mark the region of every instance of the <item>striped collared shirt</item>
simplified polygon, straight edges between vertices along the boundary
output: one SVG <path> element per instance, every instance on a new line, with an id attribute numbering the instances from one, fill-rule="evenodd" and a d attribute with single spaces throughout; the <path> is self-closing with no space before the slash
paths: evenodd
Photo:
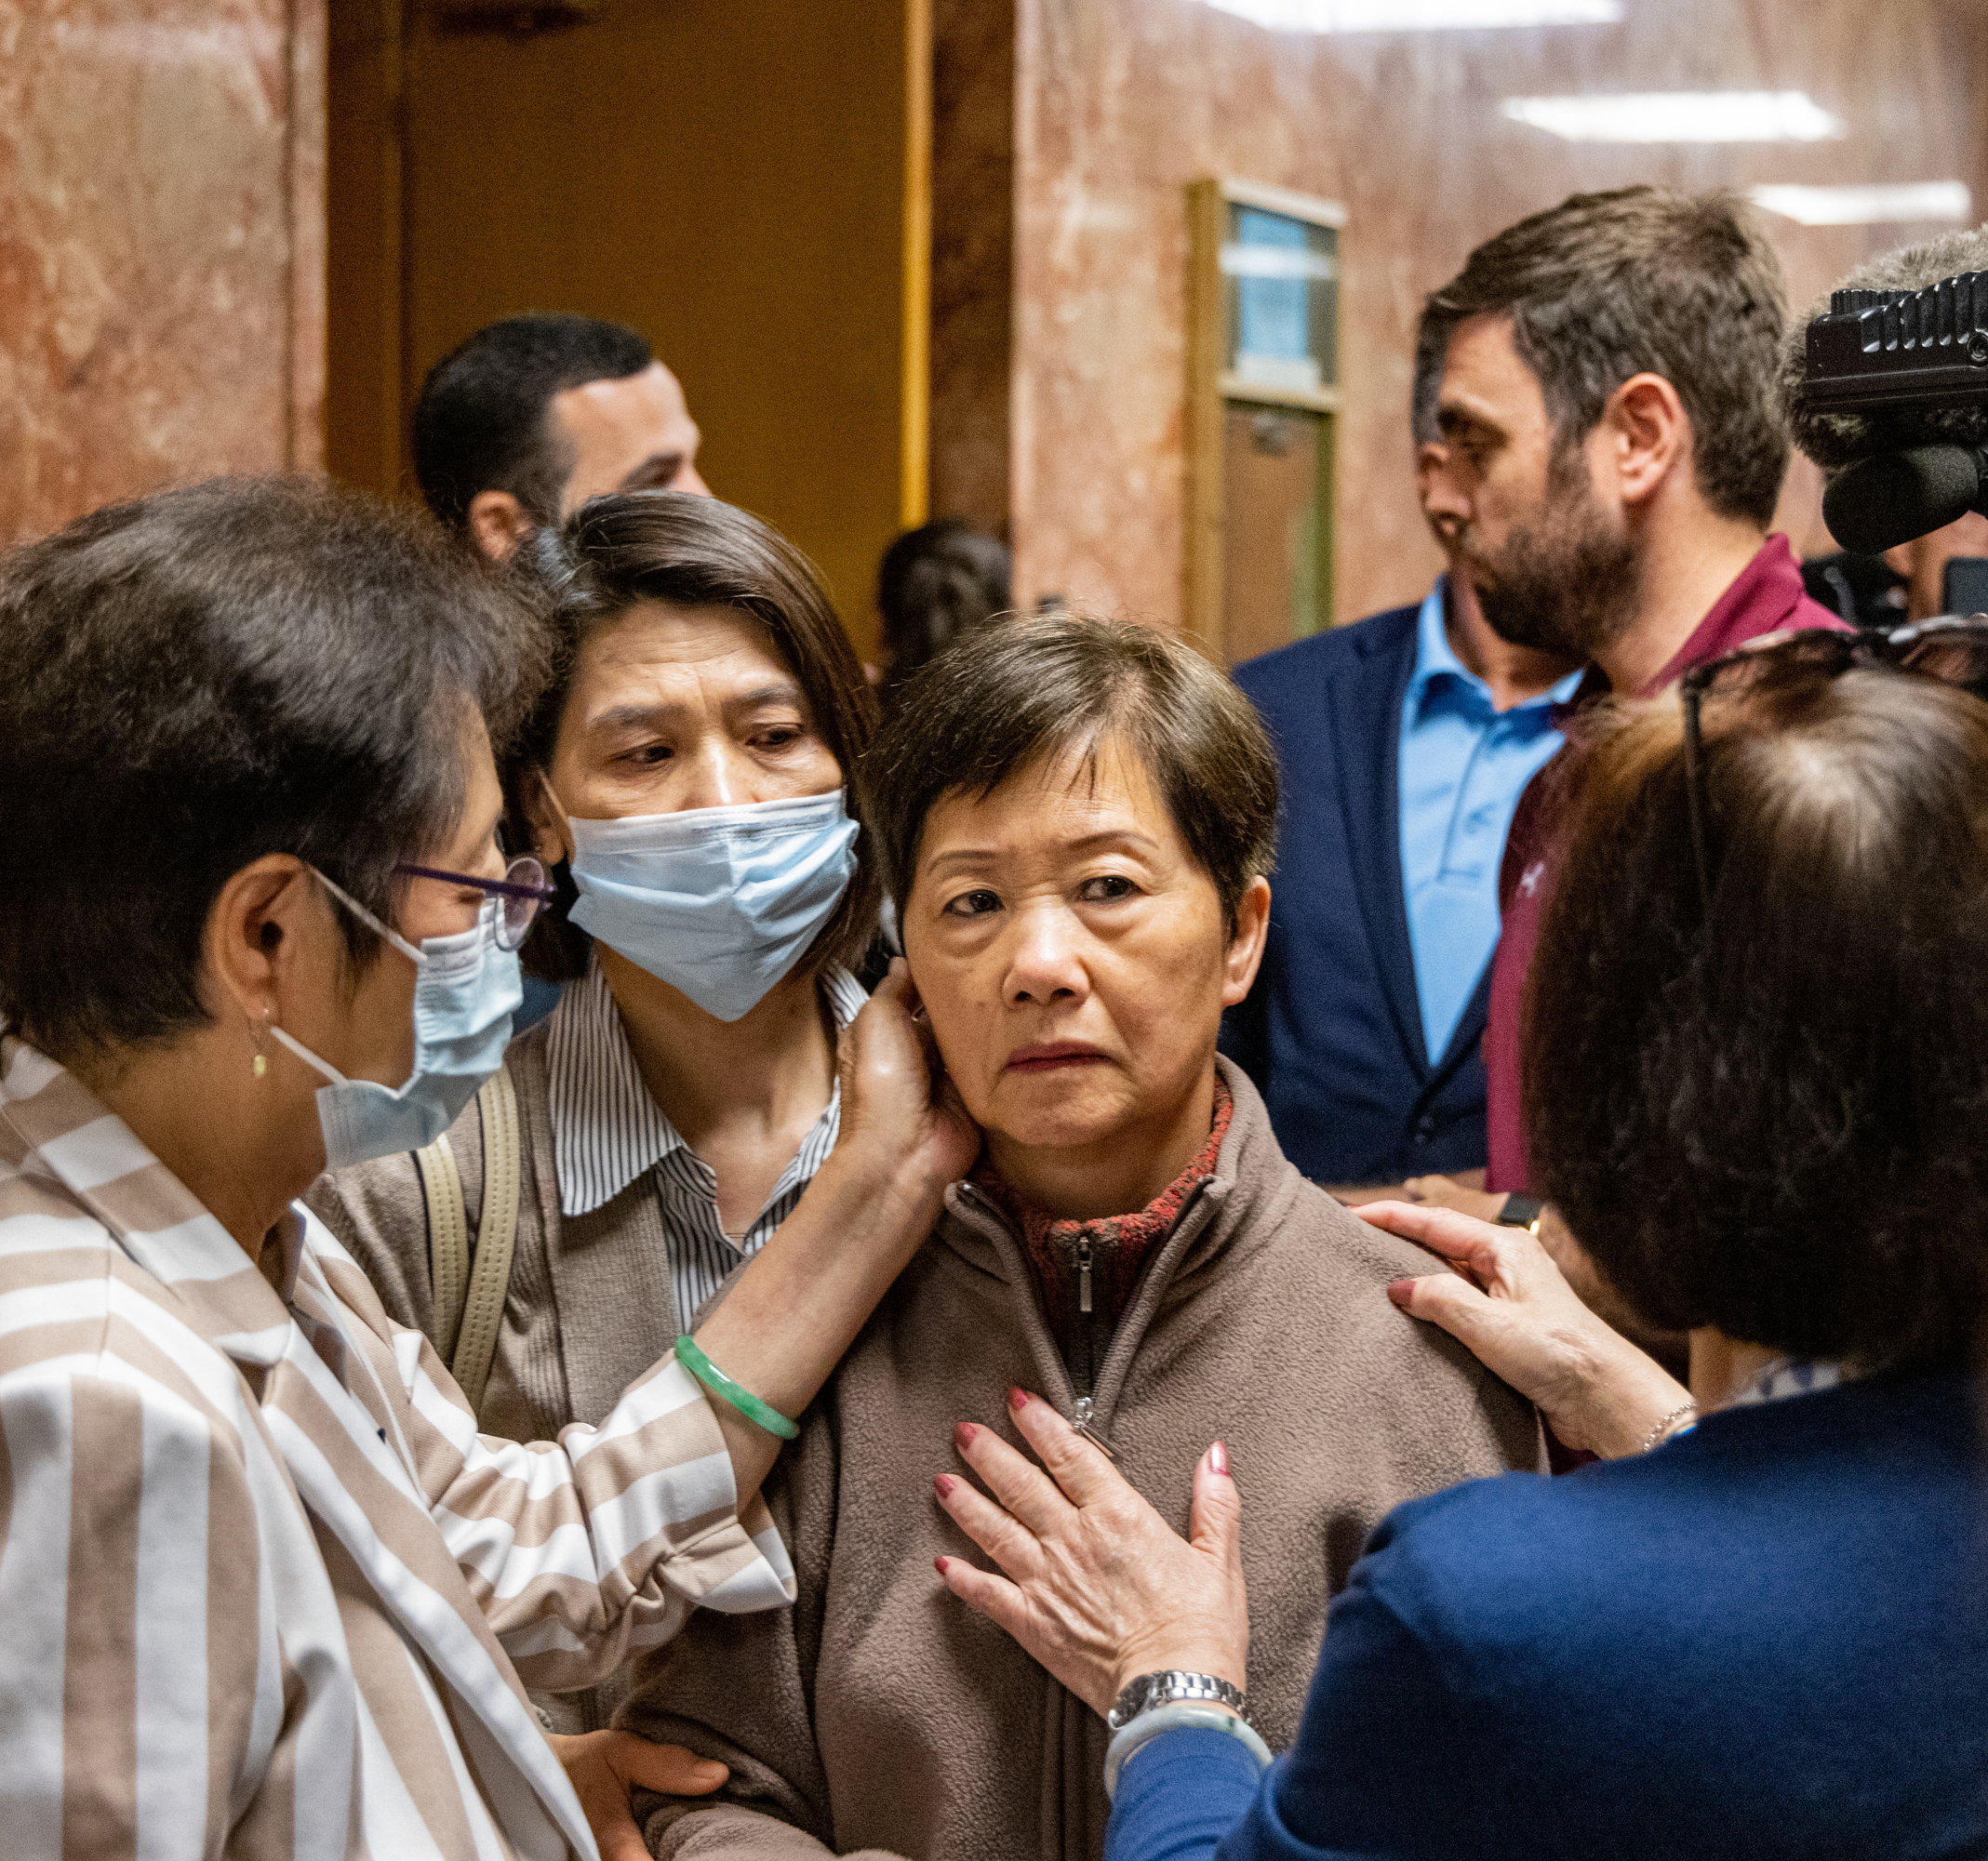
<path id="1" fill-rule="evenodd" d="M 527 1446 L 479 1436 L 461 1394 L 420 1333 L 393 1323 L 348 1255 L 300 1207 L 283 1224 L 274 1283 L 143 1145 L 70 1073 L 16 1038 L 0 1037 L 0 1847 L 12 1861 L 138 1855 L 277 1861 L 553 1861 L 595 1852 L 577 1799 L 535 1721 L 519 1679 L 556 1689 L 588 1683 L 674 1633 L 696 1605 L 747 1611 L 793 1600 L 793 1571 L 763 1506 L 738 1516 L 729 1460 L 701 1390 L 670 1361 L 633 1385 L 603 1423 Z"/>
<path id="2" fill-rule="evenodd" d="M 643 1083 L 611 991 L 596 963 L 583 979 L 568 987 L 550 1019 L 547 1051 L 550 1107 L 562 1212 L 568 1217 L 590 1214 L 646 1173 L 653 1172 L 659 1195 L 679 1321 L 687 1326 L 729 1272 L 757 1251 L 786 1218 L 834 1146 L 839 1127 L 839 1082 L 761 1211 L 741 1237 L 727 1235 L 719 1216 L 716 1176 L 664 1116 Z M 848 1025 L 868 998 L 849 971 L 831 966 L 820 983 L 838 1030 Z"/>

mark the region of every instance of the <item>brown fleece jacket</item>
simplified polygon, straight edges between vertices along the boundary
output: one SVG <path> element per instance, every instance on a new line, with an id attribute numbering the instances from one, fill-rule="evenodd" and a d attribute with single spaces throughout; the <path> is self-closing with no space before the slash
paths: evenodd
<path id="1" fill-rule="evenodd" d="M 1051 1339 L 1016 1232 L 972 1185 L 955 1186 L 941 1222 L 861 1333 L 765 1487 L 800 1578 L 795 1609 L 744 1617 L 700 1613 L 672 1645 L 645 1657 L 616 1723 L 727 1761 L 733 1775 L 715 1799 L 642 1799 L 650 1850 L 660 1857 L 799 1857 L 878 1851 L 920 1861 L 1093 1861 L 1104 1844 L 1103 1722 L 996 1628 L 949 1595 L 932 1567 L 941 1553 L 985 1559 L 934 1502 L 932 1476 L 960 1468 L 950 1447 L 956 1418 L 993 1424 L 1016 1442 L 1004 1396 L 1012 1384 L 1036 1389 L 1070 1415 L 1077 1394 Z M 1429 1256 L 1355 1220 L 1284 1160 L 1254 1086 L 1224 1059 L 1234 1111 L 1217 1170 L 1155 1252 L 1099 1368 L 1092 1416 L 1127 1479 L 1184 1532 L 1193 1466 L 1212 1438 L 1225 1440 L 1244 1505 L 1243 1550 L 1253 1626 L 1248 1680 L 1254 1716 L 1274 1748 L 1293 1738 L 1327 1614 L 1372 1526 L 1395 1504 L 1469 1478 L 1542 1464 L 1535 1412 L 1446 1335 L 1398 1311 L 1384 1296 L 1390 1279 L 1432 1269 Z"/>

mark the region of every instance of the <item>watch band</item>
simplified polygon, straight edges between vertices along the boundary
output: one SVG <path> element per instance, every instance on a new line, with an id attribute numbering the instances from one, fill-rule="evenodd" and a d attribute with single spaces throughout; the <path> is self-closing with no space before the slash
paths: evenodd
<path id="1" fill-rule="evenodd" d="M 1102 1777 L 1108 1800 L 1114 1800 L 1126 1764 L 1141 1749 L 1175 1729 L 1212 1731 L 1235 1739 L 1249 1751 L 1261 1773 L 1269 1769 L 1274 1759 L 1261 1735 L 1244 1719 L 1212 1706 L 1178 1703 L 1140 1713 L 1109 1740 Z"/>
<path id="2" fill-rule="evenodd" d="M 1206 1674 L 1182 1670 L 1163 1670 L 1137 1677 L 1126 1686 L 1106 1716 L 1107 1726 L 1115 1734 L 1140 1714 L 1171 1704 L 1210 1704 L 1225 1708 L 1247 1721 L 1247 1699 L 1244 1693 L 1226 1681 Z"/>

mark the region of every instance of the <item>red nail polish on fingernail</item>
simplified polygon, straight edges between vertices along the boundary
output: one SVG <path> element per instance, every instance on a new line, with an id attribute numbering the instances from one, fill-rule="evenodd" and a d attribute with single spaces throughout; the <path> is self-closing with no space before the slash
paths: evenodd
<path id="1" fill-rule="evenodd" d="M 1230 1469 L 1224 1443 L 1218 1440 L 1212 1443 L 1209 1452 L 1209 1463 L 1211 1471 L 1220 1477 L 1230 1478 Z"/>
<path id="2" fill-rule="evenodd" d="M 949 1495 L 957 1482 L 952 1476 L 941 1474 L 935 1477 L 934 1482 L 935 1488 L 941 1497 Z"/>
<path id="3" fill-rule="evenodd" d="M 970 1446 L 976 1437 L 979 1430 L 974 1425 L 962 1422 L 955 1424 L 954 1430 L 956 1442 L 963 1449 Z"/>
<path id="4" fill-rule="evenodd" d="M 1030 1400 L 1029 1396 L 1019 1388 L 1011 1388 L 1008 1393 L 1008 1398 L 1011 1408 L 1018 1412 L 1026 1407 Z"/>
<path id="5" fill-rule="evenodd" d="M 944 1556 L 940 1556 L 934 1559 L 935 1568 L 942 1576 L 947 1570 L 950 1560 Z"/>
<path id="6" fill-rule="evenodd" d="M 1399 1307 L 1407 1307 L 1412 1300 L 1416 1282 L 1412 1277 L 1394 1280 L 1387 1286 L 1387 1296 Z"/>

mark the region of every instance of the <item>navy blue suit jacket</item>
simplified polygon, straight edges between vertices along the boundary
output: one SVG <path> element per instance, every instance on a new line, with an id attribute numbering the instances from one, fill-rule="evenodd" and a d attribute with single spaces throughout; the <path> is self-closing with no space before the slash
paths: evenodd
<path id="1" fill-rule="evenodd" d="M 1301 1172 L 1321 1183 L 1396 1182 L 1410 1175 L 1477 1168 L 1486 1163 L 1486 1080 L 1479 1051 L 1488 1004 L 1488 964 L 1444 1054 L 1426 1054 L 1400 864 L 1398 767 L 1402 705 L 1416 660 L 1418 607 L 1400 608 L 1297 643 L 1236 668 L 1234 680 L 1253 701 L 1279 747 L 1284 791 L 1269 937 L 1262 968 L 1249 998 L 1225 1015 L 1221 1047 L 1248 1073 L 1264 1097 L 1280 1146 Z"/>

